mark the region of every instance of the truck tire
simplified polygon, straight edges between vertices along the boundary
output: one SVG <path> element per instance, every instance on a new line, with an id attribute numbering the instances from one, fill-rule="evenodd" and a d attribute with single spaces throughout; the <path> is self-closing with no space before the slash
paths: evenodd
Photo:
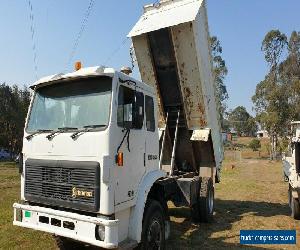
<path id="1" fill-rule="evenodd" d="M 142 250 L 161 249 L 161 250 L 165 249 L 165 227 L 164 212 L 162 207 L 158 201 L 154 200 L 148 200 L 145 207 L 145 211 L 144 213 L 142 231 L 140 249 Z"/>
<path id="2" fill-rule="evenodd" d="M 58 249 L 63 250 L 79 250 L 84 248 L 84 244 L 72 240 L 64 237 L 56 236 L 54 238 L 56 242 Z"/>
<path id="3" fill-rule="evenodd" d="M 200 187 L 198 201 L 191 209 L 192 217 L 195 222 L 200 222 L 207 223 L 211 222 L 213 218 L 214 206 L 214 188 L 212 178 L 204 177 L 203 176 L 200 180 Z"/>
<path id="4" fill-rule="evenodd" d="M 299 199 L 297 199 L 292 196 L 292 191 L 290 187 L 289 192 L 289 203 L 291 210 L 291 215 L 294 219 L 299 220 L 300 220 L 300 210 Z"/>

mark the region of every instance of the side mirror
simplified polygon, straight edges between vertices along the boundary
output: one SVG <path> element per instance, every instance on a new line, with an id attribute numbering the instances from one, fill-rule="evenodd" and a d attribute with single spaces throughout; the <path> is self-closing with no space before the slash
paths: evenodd
<path id="1" fill-rule="evenodd" d="M 135 100 L 133 112 L 133 128 L 137 129 L 141 129 L 143 125 L 144 119 L 144 94 L 141 92 L 139 92 L 135 91 Z"/>
<path id="2" fill-rule="evenodd" d="M 124 123 L 124 127 L 128 129 L 132 128 L 133 122 L 133 104 L 131 103 L 129 104 L 124 104 L 123 108 L 124 110 L 124 117 L 123 115 Z"/>

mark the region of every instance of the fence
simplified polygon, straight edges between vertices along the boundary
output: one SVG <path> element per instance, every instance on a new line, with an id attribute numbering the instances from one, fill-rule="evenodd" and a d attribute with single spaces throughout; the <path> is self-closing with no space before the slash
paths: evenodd
<path id="1" fill-rule="evenodd" d="M 225 160 L 230 161 L 241 161 L 242 159 L 242 152 L 238 150 L 226 150 L 224 154 Z"/>

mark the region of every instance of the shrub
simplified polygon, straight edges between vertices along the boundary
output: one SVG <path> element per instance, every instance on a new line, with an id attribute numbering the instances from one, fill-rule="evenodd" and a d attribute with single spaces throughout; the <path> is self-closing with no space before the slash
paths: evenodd
<path id="1" fill-rule="evenodd" d="M 255 138 L 256 139 L 254 139 L 249 143 L 248 147 L 252 149 L 253 151 L 257 151 L 261 148 L 261 144 L 260 140 L 259 140 Z"/>

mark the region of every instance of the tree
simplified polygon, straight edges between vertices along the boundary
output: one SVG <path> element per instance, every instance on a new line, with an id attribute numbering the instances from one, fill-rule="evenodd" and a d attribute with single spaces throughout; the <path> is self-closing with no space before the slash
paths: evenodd
<path id="1" fill-rule="evenodd" d="M 288 94 L 282 81 L 280 81 L 280 64 L 279 63 L 282 58 L 283 53 L 287 48 L 287 36 L 278 30 L 272 30 L 267 33 L 262 43 L 261 49 L 264 53 L 266 62 L 268 63 L 270 67 L 269 71 L 264 80 L 257 85 L 255 94 L 252 98 L 257 114 L 257 119 L 263 127 L 267 130 L 270 135 L 271 141 L 271 159 L 276 158 L 276 152 L 278 137 L 286 127 L 286 123 L 289 119 L 289 111 L 290 107 L 288 103 Z"/>
<path id="2" fill-rule="evenodd" d="M 261 143 L 260 140 L 259 140 L 255 138 L 256 139 L 251 140 L 248 146 L 250 148 L 254 151 L 258 151 L 261 147 Z"/>
<path id="3" fill-rule="evenodd" d="M 288 55 L 286 59 L 280 64 L 279 71 L 279 77 L 284 86 L 285 90 L 288 94 L 288 102 L 290 107 L 292 107 L 290 110 L 290 120 L 300 120 L 300 32 L 293 31 L 290 38 L 288 45 Z"/>
<path id="4" fill-rule="evenodd" d="M 271 31 L 267 33 L 262 43 L 262 45 L 261 49 L 264 53 L 265 57 L 265 59 L 269 64 L 271 68 L 271 70 L 275 70 L 276 71 L 278 63 L 280 59 L 282 54 L 286 48 L 287 44 L 287 36 L 279 31 L 280 30 L 271 30 Z"/>
<path id="5" fill-rule="evenodd" d="M 300 54 L 300 32 L 293 31 L 290 38 L 288 45 L 289 54 L 289 58 L 291 59 L 294 64 L 295 65 L 293 65 L 297 75 L 297 73 L 299 73 Z"/>
<path id="6" fill-rule="evenodd" d="M 228 120 L 231 125 L 239 135 L 242 135 L 253 136 L 257 130 L 257 126 L 255 121 L 253 117 L 247 112 L 246 108 L 242 106 L 238 106 L 238 107 L 233 110 L 234 111 L 229 112 Z"/>
<path id="7" fill-rule="evenodd" d="M 247 123 L 246 124 L 246 130 L 245 130 L 247 135 L 253 137 L 254 135 L 255 137 L 258 129 L 257 123 L 254 117 L 250 116 L 248 119 Z"/>
<path id="8" fill-rule="evenodd" d="M 0 129 L 1 127 L 0 136 L 0 147 L 6 148 L 10 150 L 11 152 L 16 153 L 20 152 L 22 147 L 23 129 L 24 129 L 25 119 L 30 100 L 30 92 L 27 87 L 23 87 L 22 89 L 15 85 L 11 87 L 4 83 L 0 85 Z"/>
<path id="9" fill-rule="evenodd" d="M 222 57 L 222 54 L 223 50 L 220 42 L 216 36 L 214 36 L 210 38 L 211 49 L 213 64 L 213 68 L 215 81 L 216 91 L 216 98 L 218 110 L 222 127 L 223 130 L 226 130 L 225 119 L 224 121 L 225 112 L 227 107 L 226 102 L 229 98 L 226 86 L 224 81 L 228 73 L 228 70 L 225 61 Z"/>
<path id="10" fill-rule="evenodd" d="M 230 127 L 231 129 L 230 122 L 228 121 L 229 120 L 224 118 L 223 120 L 222 127 L 223 132 L 230 132 Z"/>
<path id="11" fill-rule="evenodd" d="M 288 102 L 288 91 L 285 90 L 286 86 L 281 84 L 274 84 L 272 80 L 270 75 L 267 75 L 265 79 L 258 84 L 256 88 L 255 94 L 252 98 L 255 108 L 257 114 L 256 118 L 263 128 L 267 130 L 270 135 L 277 137 L 278 135 L 282 135 L 285 131 L 288 123 L 290 119 L 290 111 L 291 107 Z"/>

